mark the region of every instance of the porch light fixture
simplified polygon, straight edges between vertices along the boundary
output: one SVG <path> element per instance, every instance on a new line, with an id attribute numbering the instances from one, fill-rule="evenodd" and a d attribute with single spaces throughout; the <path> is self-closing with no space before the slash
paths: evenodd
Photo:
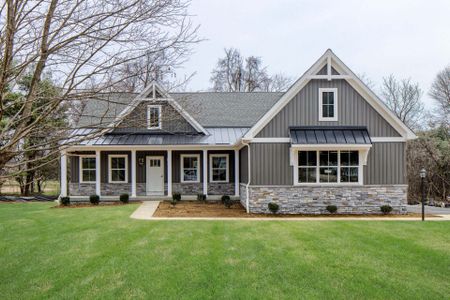
<path id="1" fill-rule="evenodd" d="M 142 157 L 141 156 L 138 160 L 138 164 L 141 166 L 144 165 L 144 158 Z"/>
<path id="2" fill-rule="evenodd" d="M 426 220 L 425 219 L 425 206 L 424 208 L 425 197 L 424 180 L 426 176 L 426 170 L 423 168 L 422 168 L 419 173 L 421 179 L 421 183 L 422 201 L 421 199 L 422 205 L 422 221 Z"/>

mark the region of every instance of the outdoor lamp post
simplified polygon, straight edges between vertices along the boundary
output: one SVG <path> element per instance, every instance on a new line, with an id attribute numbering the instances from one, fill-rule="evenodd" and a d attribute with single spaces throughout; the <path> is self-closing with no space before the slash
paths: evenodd
<path id="1" fill-rule="evenodd" d="M 424 180 L 426 176 L 426 171 L 425 169 L 421 169 L 420 172 L 421 183 L 422 201 L 422 221 L 424 221 L 425 217 L 425 207 L 424 209 L 425 197 Z"/>

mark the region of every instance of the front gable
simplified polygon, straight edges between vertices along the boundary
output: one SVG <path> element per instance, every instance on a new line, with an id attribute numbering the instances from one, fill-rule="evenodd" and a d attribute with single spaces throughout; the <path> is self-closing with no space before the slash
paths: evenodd
<path id="1" fill-rule="evenodd" d="M 377 137 L 392 137 L 406 139 L 412 139 L 416 138 L 415 134 L 354 74 L 329 48 L 315 64 L 302 75 L 281 98 L 244 136 L 244 140 L 250 140 L 256 137 L 287 137 L 288 126 L 311 125 L 352 125 L 367 126 L 371 135 Z M 337 120 L 319 121 L 319 88 L 332 88 L 337 95 Z"/>
<path id="2" fill-rule="evenodd" d="M 124 109 L 110 126 L 110 132 L 115 133 L 122 133 L 126 132 L 135 133 L 175 133 L 198 134 L 208 134 L 208 132 L 184 109 L 168 94 L 155 82 L 149 86 L 140 94 Z M 156 115 L 158 126 L 151 125 L 152 114 L 154 114 L 152 109 L 156 109 Z"/>

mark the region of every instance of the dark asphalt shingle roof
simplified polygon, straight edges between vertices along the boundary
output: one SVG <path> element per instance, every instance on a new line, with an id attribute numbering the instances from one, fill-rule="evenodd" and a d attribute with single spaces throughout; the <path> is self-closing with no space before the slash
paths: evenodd
<path id="1" fill-rule="evenodd" d="M 227 93 L 213 92 L 200 92 L 196 93 L 171 93 L 170 95 L 194 118 L 204 127 L 251 127 L 279 100 L 283 93 L 279 92 L 271 92 L 237 93 L 231 92 Z M 88 100 L 78 123 L 78 127 L 88 127 L 100 124 L 104 125 L 112 122 L 117 115 L 136 97 L 136 94 L 128 93 L 118 93 L 108 96 L 108 100 L 94 99 Z"/>

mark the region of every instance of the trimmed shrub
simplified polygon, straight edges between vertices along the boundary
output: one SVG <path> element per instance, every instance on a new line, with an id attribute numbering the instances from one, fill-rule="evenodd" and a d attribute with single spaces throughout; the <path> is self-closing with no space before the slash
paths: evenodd
<path id="1" fill-rule="evenodd" d="M 279 205 L 277 203 L 271 202 L 269 203 L 268 204 L 268 209 L 274 214 L 276 214 L 277 213 L 279 209 Z"/>
<path id="2" fill-rule="evenodd" d="M 129 194 L 128 194 L 124 193 L 126 194 L 121 194 L 120 197 L 120 201 L 125 204 L 129 203 Z"/>
<path id="3" fill-rule="evenodd" d="M 197 200 L 200 201 L 205 202 L 207 200 L 207 196 L 204 194 L 197 194 Z"/>
<path id="4" fill-rule="evenodd" d="M 100 197 L 97 195 L 90 195 L 89 199 L 91 204 L 96 205 L 98 205 L 100 201 Z"/>
<path id="5" fill-rule="evenodd" d="M 384 205 L 380 207 L 381 212 L 384 214 L 390 214 L 388 213 L 392 212 L 393 208 L 389 205 Z"/>
<path id="6" fill-rule="evenodd" d="M 69 206 L 70 204 L 70 197 L 61 197 L 60 200 L 60 205 L 65 206 Z"/>
<path id="7" fill-rule="evenodd" d="M 328 205 L 326 208 L 326 209 L 329 213 L 333 214 L 337 212 L 337 206 L 333 205 Z"/>
<path id="8" fill-rule="evenodd" d="M 177 202 L 181 200 L 181 194 L 179 193 L 175 193 L 172 195 L 172 199 L 171 203 L 172 205 L 176 205 Z"/>
<path id="9" fill-rule="evenodd" d="M 232 206 L 232 202 L 230 196 L 226 195 L 223 195 L 221 199 L 222 203 L 226 206 L 224 207 L 230 208 Z"/>

